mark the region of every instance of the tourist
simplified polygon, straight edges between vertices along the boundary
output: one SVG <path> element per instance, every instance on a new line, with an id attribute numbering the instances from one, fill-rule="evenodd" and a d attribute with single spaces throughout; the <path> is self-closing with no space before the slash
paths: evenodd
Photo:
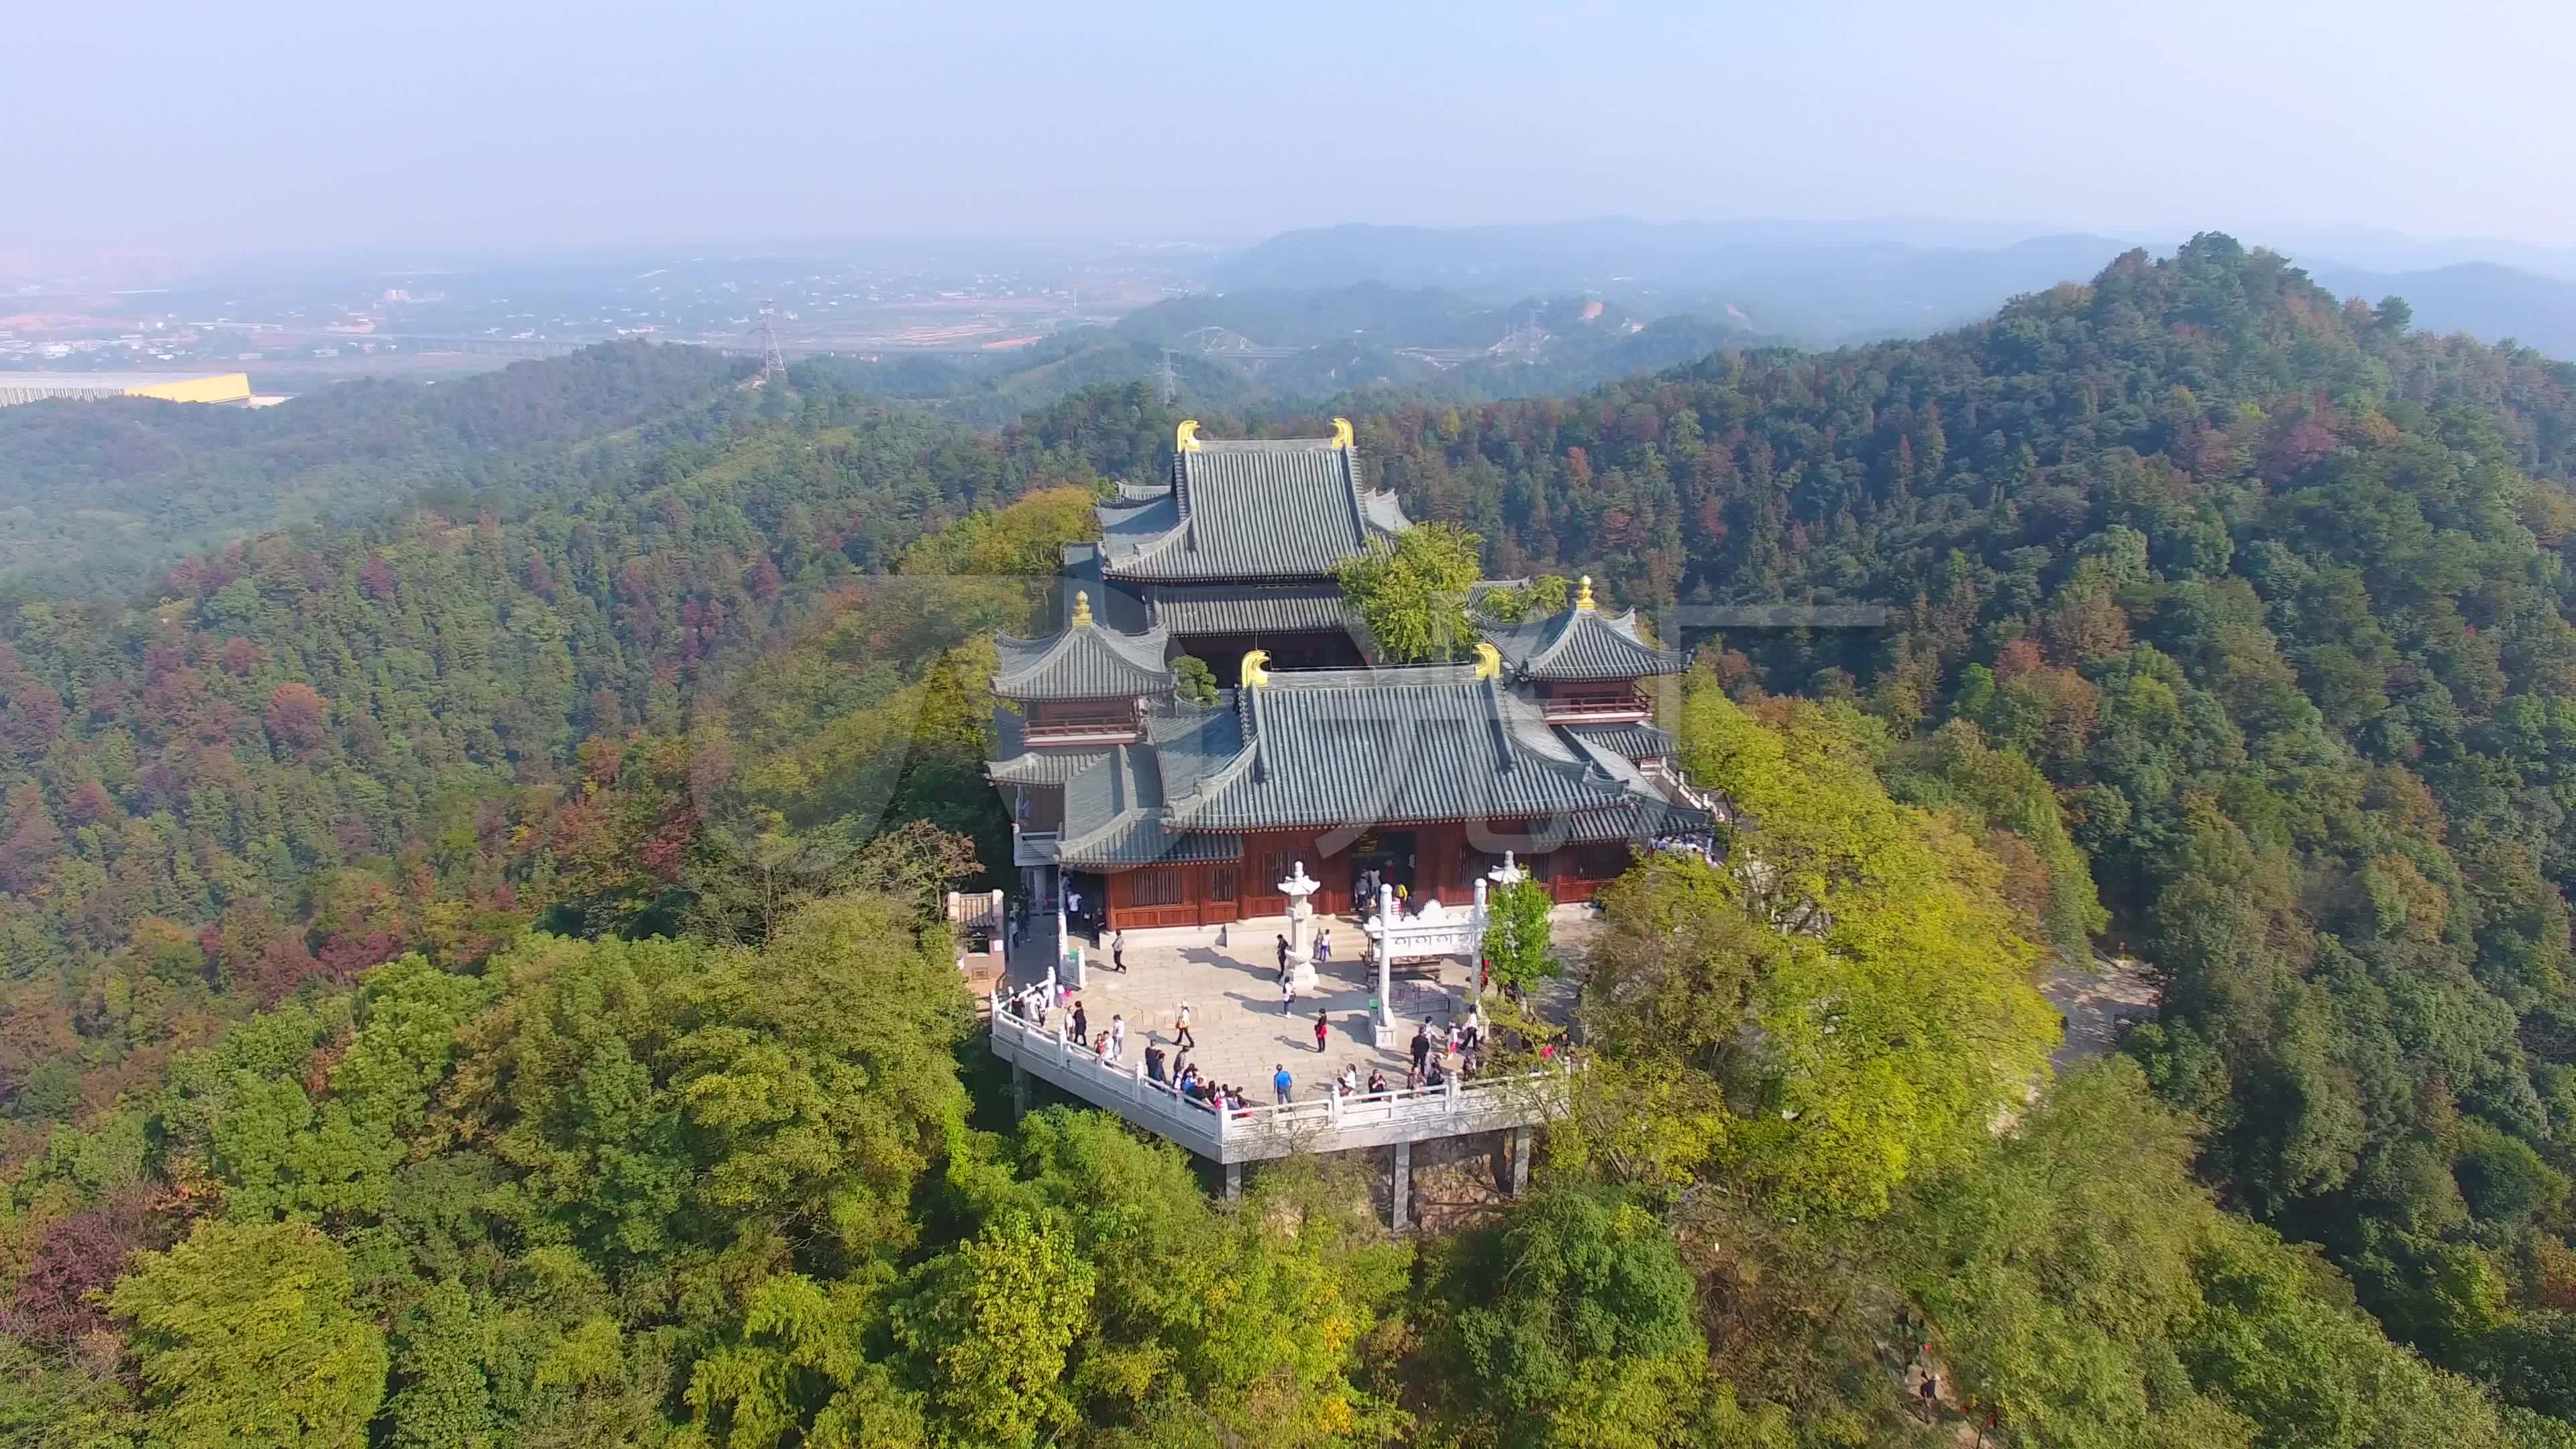
<path id="1" fill-rule="evenodd" d="M 1446 1084 L 1448 1077 L 1441 1061 L 1435 1059 L 1429 1066 L 1424 1078 L 1424 1085 L 1433 1088 L 1439 1088 Z"/>
<path id="2" fill-rule="evenodd" d="M 1073 929 L 1079 930 L 1081 923 L 1082 899 L 1081 893 L 1075 889 L 1068 889 L 1065 893 L 1065 915 L 1072 924 Z"/>
<path id="3" fill-rule="evenodd" d="M 1462 1031 L 1460 1026 L 1454 1019 L 1447 1025 L 1444 1055 L 1455 1055 L 1460 1051 L 1462 1043 Z"/>
<path id="4" fill-rule="evenodd" d="M 1408 1069 L 1406 1084 L 1407 1090 L 1415 1090 L 1420 1088 L 1424 1081 L 1424 1075 L 1421 1067 L 1415 1066 Z"/>
<path id="5" fill-rule="evenodd" d="M 1175 1045 L 1182 1048 L 1195 1048 L 1195 1041 L 1191 1029 L 1191 1009 L 1188 1001 L 1184 1000 L 1179 1003 L 1174 1030 Z"/>
<path id="6" fill-rule="evenodd" d="M 1328 1020 L 1326 1009 L 1319 1009 L 1313 1028 L 1317 1052 L 1321 1054 L 1327 1050 Z"/>
<path id="7" fill-rule="evenodd" d="M 1289 938 L 1284 934 L 1278 936 L 1276 950 L 1278 978 L 1283 982 L 1287 980 L 1289 975 L 1289 958 L 1291 950 Z"/>
<path id="8" fill-rule="evenodd" d="M 1467 1051 L 1472 1052 L 1478 1048 L 1481 1038 L 1481 1016 L 1479 1004 L 1471 1001 L 1465 1023 L 1464 1040 Z"/>
<path id="9" fill-rule="evenodd" d="M 1126 943 L 1125 931 L 1122 927 L 1113 938 L 1111 950 L 1114 970 L 1120 974 L 1126 974 L 1128 969 L 1124 961 L 1124 951 Z"/>
<path id="10" fill-rule="evenodd" d="M 1927 1370 L 1919 1390 L 1925 1422 L 1937 1422 L 1939 1418 L 1937 1376 Z"/>
<path id="11" fill-rule="evenodd" d="M 1089 1040 L 1087 1011 L 1084 1005 L 1078 998 L 1073 1004 L 1070 1028 L 1071 1035 L 1077 1041 L 1085 1041 Z"/>
<path id="12" fill-rule="evenodd" d="M 1107 1031 L 1103 1030 L 1095 1035 L 1091 1043 L 1091 1050 L 1105 1068 L 1108 1064 L 1109 1040 Z"/>
<path id="13" fill-rule="evenodd" d="M 1358 1079 L 1355 1065 L 1346 1063 L 1337 1080 L 1336 1084 L 1339 1095 L 1346 1098 L 1355 1094 L 1358 1089 Z"/>
<path id="14" fill-rule="evenodd" d="M 1296 990 L 1293 977 L 1283 974 L 1279 983 L 1281 994 L 1283 1015 L 1294 1011 Z"/>
<path id="15" fill-rule="evenodd" d="M 1122 1015 L 1114 1015 L 1109 1029 L 1110 1051 L 1109 1056 L 1111 1060 L 1119 1060 L 1123 1055 L 1123 1048 L 1126 1035 L 1126 1029 Z"/>
<path id="16" fill-rule="evenodd" d="M 1331 932 L 1327 929 L 1320 933 L 1316 950 L 1316 960 L 1319 967 L 1329 967 L 1331 959 Z"/>
<path id="17" fill-rule="evenodd" d="M 1164 1054 L 1159 1047 L 1149 1044 L 1144 1053 L 1144 1067 L 1148 1079 L 1159 1084 L 1165 1082 Z"/>
<path id="18" fill-rule="evenodd" d="M 1418 1029 L 1410 1045 L 1413 1072 L 1418 1076 L 1425 1068 L 1430 1050 L 1429 1022 L 1425 1021 Z"/>
<path id="19" fill-rule="evenodd" d="M 1389 1091 L 1389 1084 L 1382 1069 L 1373 1069 L 1366 1083 L 1366 1092 L 1372 1096 L 1384 1094 Z"/>
<path id="20" fill-rule="evenodd" d="M 1284 1105 L 1290 1103 L 1293 1078 L 1282 1062 L 1281 1063 L 1276 1065 L 1272 1083 L 1277 1104 Z"/>

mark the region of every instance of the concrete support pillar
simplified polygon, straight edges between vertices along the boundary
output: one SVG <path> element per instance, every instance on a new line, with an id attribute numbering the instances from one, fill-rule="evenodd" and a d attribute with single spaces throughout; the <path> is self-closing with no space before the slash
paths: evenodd
<path id="1" fill-rule="evenodd" d="M 1509 1134 L 1509 1177 L 1508 1192 L 1518 1198 L 1527 1191 L 1534 1138 L 1534 1128 L 1524 1125 L 1511 1130 Z"/>
<path id="2" fill-rule="evenodd" d="M 1242 1193 L 1243 1168 L 1240 1162 L 1224 1164 L 1225 1198 L 1230 1203 L 1236 1203 L 1240 1201 Z"/>
<path id="3" fill-rule="evenodd" d="M 1015 1060 L 1012 1067 L 1012 1085 L 1013 1119 L 1015 1123 L 1025 1118 L 1029 1110 L 1029 1076 L 1023 1064 Z"/>
<path id="4" fill-rule="evenodd" d="M 1411 1142 L 1397 1142 L 1393 1148 L 1393 1162 L 1390 1183 L 1390 1227 L 1396 1231 L 1404 1231 L 1409 1225 L 1410 1168 Z"/>

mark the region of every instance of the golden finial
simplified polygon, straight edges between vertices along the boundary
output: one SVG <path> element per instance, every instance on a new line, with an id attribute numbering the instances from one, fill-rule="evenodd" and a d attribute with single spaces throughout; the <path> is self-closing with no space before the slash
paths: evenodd
<path id="1" fill-rule="evenodd" d="M 1071 622 L 1074 627 L 1090 627 L 1094 621 L 1087 591 L 1077 591 Z"/>
<path id="2" fill-rule="evenodd" d="M 1333 421 L 1332 447 L 1348 450 L 1354 446 L 1354 435 L 1353 426 L 1347 418 L 1334 416 Z"/>
<path id="3" fill-rule="evenodd" d="M 1176 448 L 1180 451 L 1201 451 L 1201 445 L 1196 436 L 1200 424 L 1195 418 L 1179 422 L 1176 431 Z"/>
<path id="4" fill-rule="evenodd" d="M 1580 577 L 1579 592 L 1574 607 L 1580 611 L 1594 611 L 1596 607 L 1592 586 L 1592 578 L 1588 575 Z"/>
<path id="5" fill-rule="evenodd" d="M 1476 659 L 1474 677 L 1479 680 L 1498 679 L 1503 666 L 1498 648 L 1489 641 L 1479 640 L 1474 647 Z"/>
<path id="6" fill-rule="evenodd" d="M 1244 654 L 1240 668 L 1241 683 L 1248 687 L 1264 687 L 1270 682 L 1270 674 L 1266 667 L 1270 657 L 1267 650 L 1255 649 Z"/>

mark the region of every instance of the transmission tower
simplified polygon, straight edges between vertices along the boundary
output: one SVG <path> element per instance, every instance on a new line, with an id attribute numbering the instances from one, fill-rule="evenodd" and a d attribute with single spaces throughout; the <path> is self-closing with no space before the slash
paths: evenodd
<path id="1" fill-rule="evenodd" d="M 1174 354 L 1171 348 L 1163 348 L 1158 377 L 1160 400 L 1167 406 L 1175 401 L 1177 394 L 1177 381 L 1173 362 Z"/>
<path id="2" fill-rule="evenodd" d="M 783 376 L 786 367 L 774 327 L 776 308 L 775 300 L 763 299 L 759 304 L 760 330 L 764 348 L 761 375 L 763 382 Z"/>

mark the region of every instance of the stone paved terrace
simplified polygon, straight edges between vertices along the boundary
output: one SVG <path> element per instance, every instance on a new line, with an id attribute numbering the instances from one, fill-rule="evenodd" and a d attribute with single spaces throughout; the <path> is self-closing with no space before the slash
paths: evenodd
<path id="1" fill-rule="evenodd" d="M 1317 921 L 1331 932 L 1334 960 L 1317 968 L 1316 990 L 1299 995 L 1294 1014 L 1282 1013 L 1276 974 L 1276 940 L 1289 929 L 1285 916 L 1242 920 L 1225 928 L 1223 946 L 1216 927 L 1130 932 L 1125 975 L 1110 970 L 1106 936 L 1098 949 L 1077 936 L 1089 964 L 1086 987 L 1077 992 L 1095 1034 L 1121 1014 L 1128 1025 L 1127 1059 L 1138 1064 L 1149 1041 L 1174 1051 L 1172 1027 L 1180 1001 L 1191 1003 L 1196 1050 L 1187 1055 L 1220 1081 L 1240 1085 L 1250 1099 L 1270 1102 L 1273 1067 L 1284 1062 L 1294 1077 L 1296 1099 L 1311 1098 L 1348 1062 L 1364 1083 L 1372 1067 L 1385 1070 L 1391 1082 L 1403 1082 L 1413 1028 L 1429 1020 L 1437 1037 L 1466 1009 L 1471 983 L 1468 965 L 1458 960 L 1395 970 L 1393 978 L 1394 1039 L 1381 1048 L 1369 1042 L 1368 1007 L 1377 979 L 1362 955 L 1367 938 L 1348 916 Z M 1042 916 L 1011 960 L 1010 983 L 1016 988 L 1042 979 L 1053 956 L 1050 921 Z M 1560 947 L 1577 948 L 1588 924 L 1578 908 L 1561 912 L 1554 931 Z M 1327 1049 L 1316 1052 L 1312 1027 L 1318 1008 L 1328 1015 Z M 1058 1012 L 1047 1021 L 1050 1031 L 1065 1018 Z"/>
<path id="2" fill-rule="evenodd" d="M 1296 1152 L 1393 1147 L 1393 1221 L 1401 1228 L 1411 1143 L 1499 1131 L 1510 1135 L 1513 1191 L 1527 1175 L 1531 1126 L 1563 1112 L 1564 1084 L 1560 1069 L 1411 1091 L 1401 1088 L 1413 1029 L 1428 1020 L 1442 1039 L 1450 1016 L 1465 1009 L 1468 967 L 1457 959 L 1395 973 L 1398 1027 L 1383 1047 L 1370 1041 L 1368 1004 L 1376 979 L 1362 962 L 1340 957 L 1358 931 L 1347 919 L 1333 922 L 1335 961 L 1289 1013 L 1279 1009 L 1276 940 L 1288 923 L 1277 917 L 1215 927 L 1130 934 L 1123 976 L 1083 942 L 1090 966 L 1080 998 L 1093 1034 L 1121 1015 L 1129 1023 L 1125 1060 L 1109 1065 L 1060 1036 L 1069 1012 L 1053 1011 L 1041 1031 L 1003 1013 L 994 1017 L 993 1047 L 1025 1079 L 1033 1076 L 1225 1167 L 1229 1194 L 1239 1189 L 1241 1164 Z M 1173 1026 L 1180 1001 L 1191 1002 L 1196 1049 L 1185 1055 L 1219 1080 L 1240 1085 L 1252 1110 L 1220 1117 L 1140 1078 L 1145 1045 L 1158 1044 L 1177 1055 Z M 1371 1068 L 1383 1068 L 1397 1089 L 1383 1096 L 1335 1099 L 1328 1085 L 1346 1063 L 1364 1080 Z M 1012 964 L 1015 983 L 1041 979 L 1054 955 L 1044 937 L 1025 943 Z M 1284 1062 L 1296 1080 L 1291 1103 L 1274 1106 L 1271 1075 Z M 1325 1051 L 1315 1050 L 1312 1021 L 1318 1007 L 1328 1016 Z M 1569 918 L 1559 932 L 1579 939 L 1584 928 Z"/>

